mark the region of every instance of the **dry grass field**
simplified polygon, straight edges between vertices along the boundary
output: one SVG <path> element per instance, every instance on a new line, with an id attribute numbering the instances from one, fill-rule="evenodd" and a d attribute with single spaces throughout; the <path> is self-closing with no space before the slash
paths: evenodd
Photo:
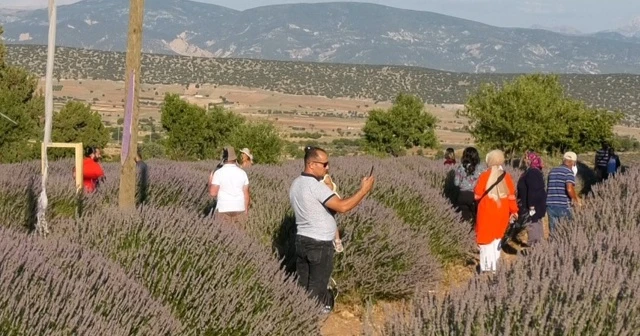
<path id="1" fill-rule="evenodd" d="M 359 137 L 369 111 L 376 108 L 387 109 L 392 105 L 390 101 L 378 102 L 366 99 L 333 98 L 287 94 L 259 89 L 231 86 L 203 85 L 197 86 L 147 84 L 143 84 L 141 91 L 141 112 L 140 119 L 149 119 L 160 129 L 160 108 L 165 93 L 177 93 L 191 103 L 204 107 L 220 105 L 252 120 L 268 120 L 274 123 L 287 139 L 297 139 L 295 134 L 300 132 L 318 133 L 322 135 L 318 142 L 327 142 L 339 138 L 355 138 Z M 94 110 L 99 112 L 107 126 L 116 125 L 119 118 L 123 118 L 124 92 L 124 82 L 101 80 L 62 80 L 55 83 L 56 109 L 61 108 L 67 100 L 78 100 L 91 103 Z M 474 143 L 472 137 L 462 129 L 467 122 L 465 118 L 456 116 L 456 112 L 464 107 L 460 104 L 426 104 L 425 108 L 439 119 L 436 133 L 442 145 L 460 148 Z M 640 139 L 640 128 L 619 125 L 615 130 L 619 135 L 627 135 Z M 149 132 L 140 132 L 144 135 Z"/>
<path id="2" fill-rule="evenodd" d="M 365 99 L 332 98 L 286 94 L 258 89 L 228 86 L 203 85 L 196 88 L 193 84 L 188 88 L 182 85 L 155 85 L 143 84 L 141 91 L 141 119 L 152 119 L 160 126 L 160 107 L 165 93 L 179 93 L 186 101 L 205 107 L 220 104 L 226 108 L 253 120 L 264 119 L 272 121 L 285 135 L 302 132 L 319 133 L 323 135 L 319 142 L 330 141 L 336 138 L 353 138 L 359 136 L 369 111 L 376 108 L 386 109 L 391 106 L 391 102 L 377 102 Z M 62 80 L 55 83 L 56 109 L 60 109 L 67 100 L 79 100 L 92 104 L 94 110 L 99 111 L 106 125 L 116 125 L 118 119 L 123 117 L 124 93 L 124 83 L 104 80 Z M 464 106 L 451 104 L 429 105 L 425 107 L 439 119 L 437 134 L 443 144 L 460 146 L 473 143 L 470 135 L 461 130 L 466 123 L 465 119 L 456 116 L 456 111 Z"/>

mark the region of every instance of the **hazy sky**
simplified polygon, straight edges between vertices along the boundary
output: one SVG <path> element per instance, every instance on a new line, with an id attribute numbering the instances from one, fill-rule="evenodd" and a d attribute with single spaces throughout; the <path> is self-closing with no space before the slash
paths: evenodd
<path id="1" fill-rule="evenodd" d="M 360 2 L 369 2 L 403 8 L 430 11 L 468 19 L 498 26 L 521 27 L 529 27 L 536 24 L 546 26 L 570 26 L 585 32 L 593 32 L 601 30 L 612 29 L 627 25 L 633 18 L 640 18 L 640 0 L 370 0 Z M 199 0 L 240 10 L 253 7 L 273 4 L 307 2 L 330 2 L 330 0 L 257 0 Z M 0 7 L 31 6 L 46 6 L 49 0 L 0 0 Z M 62 4 L 77 2 L 79 0 L 59 0 L 55 2 Z"/>

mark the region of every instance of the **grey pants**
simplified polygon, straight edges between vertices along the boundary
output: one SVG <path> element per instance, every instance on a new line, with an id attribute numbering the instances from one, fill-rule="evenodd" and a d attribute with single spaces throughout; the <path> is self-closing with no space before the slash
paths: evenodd
<path id="1" fill-rule="evenodd" d="M 528 233 L 527 243 L 530 247 L 538 243 L 543 240 L 543 225 L 542 220 L 537 220 L 539 221 L 531 222 L 527 227 L 527 235 Z"/>

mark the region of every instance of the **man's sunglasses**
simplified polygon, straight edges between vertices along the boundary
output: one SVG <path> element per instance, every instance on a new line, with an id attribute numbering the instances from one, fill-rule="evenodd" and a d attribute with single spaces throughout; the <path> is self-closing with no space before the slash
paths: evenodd
<path id="1" fill-rule="evenodd" d="M 318 163 L 322 164 L 324 168 L 327 168 L 328 164 L 329 166 L 329 161 L 325 162 L 313 161 L 314 163 Z"/>

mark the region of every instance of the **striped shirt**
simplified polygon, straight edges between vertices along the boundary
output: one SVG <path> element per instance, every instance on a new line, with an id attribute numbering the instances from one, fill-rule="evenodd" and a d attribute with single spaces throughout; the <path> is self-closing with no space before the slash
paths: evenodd
<path id="1" fill-rule="evenodd" d="M 596 151 L 595 162 L 597 167 L 607 167 L 607 164 L 609 160 L 609 156 L 608 149 L 600 149 Z"/>
<path id="2" fill-rule="evenodd" d="M 570 208 L 570 198 L 566 189 L 566 184 L 569 183 L 575 185 L 575 177 L 571 169 L 564 165 L 554 168 L 549 172 L 547 187 L 547 198 L 546 205 L 559 207 Z"/>

